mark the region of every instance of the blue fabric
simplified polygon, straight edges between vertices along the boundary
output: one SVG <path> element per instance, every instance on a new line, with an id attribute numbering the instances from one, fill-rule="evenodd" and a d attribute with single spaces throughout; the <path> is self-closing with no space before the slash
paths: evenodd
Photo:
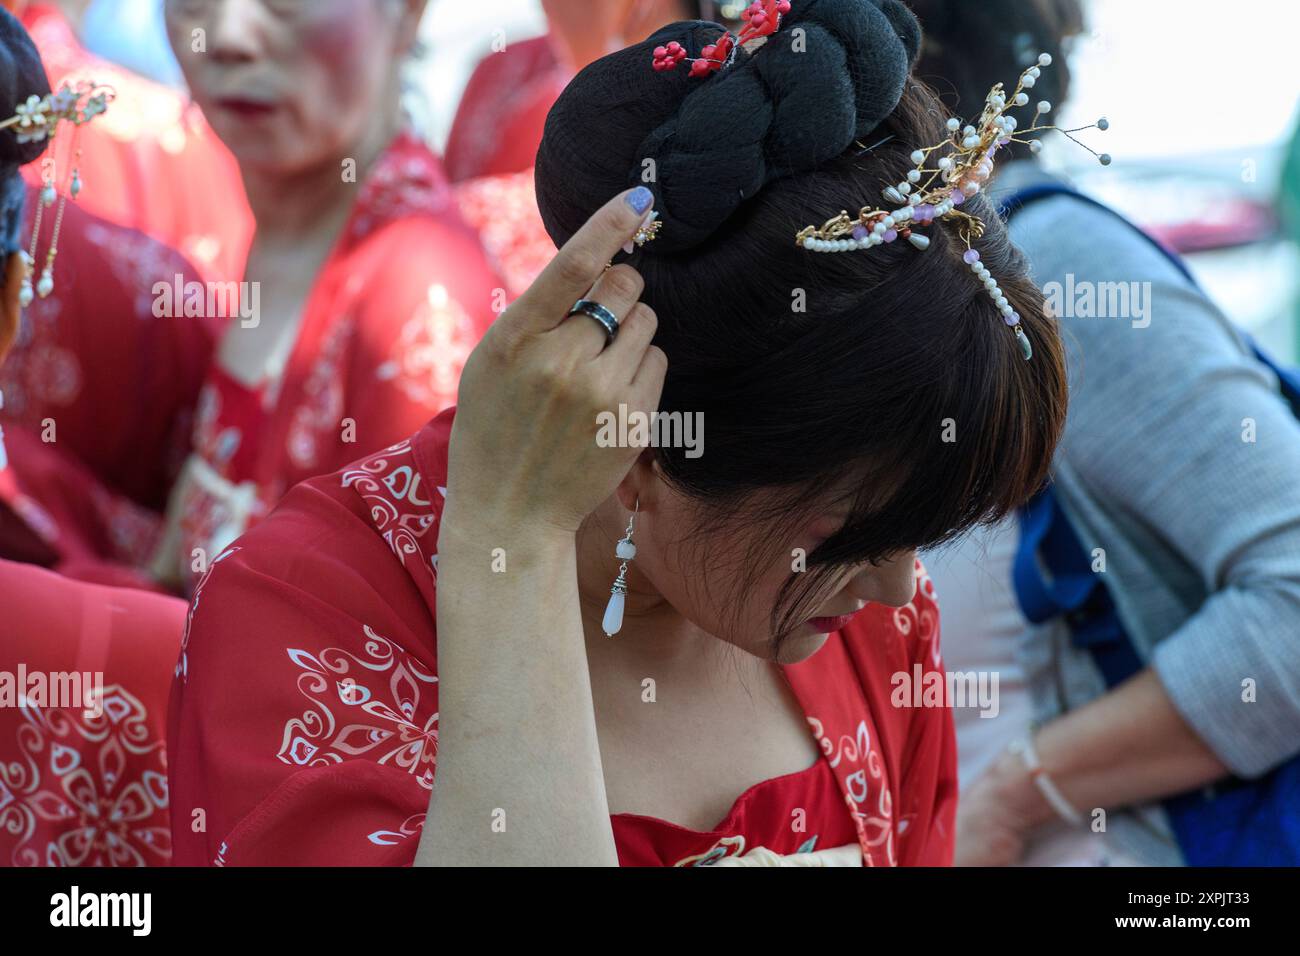
<path id="1" fill-rule="evenodd" d="M 1050 485 L 1020 510 L 1021 537 L 1014 565 L 1014 586 L 1023 614 L 1036 625 L 1062 614 L 1070 629 L 1073 643 L 1090 654 L 1111 689 L 1136 674 L 1144 665 L 1127 634 L 1101 576 L 1092 573 L 1090 556 L 1079 540 Z M 1254 781 L 1229 778 L 1210 787 L 1165 800 L 1163 805 L 1188 866 L 1300 866 L 1300 760 L 1298 756 Z M 1103 209 L 1120 218 L 1118 213 L 1058 182 L 1033 186 L 1004 198 L 1001 213 L 1008 220 L 1018 209 L 1042 197 L 1066 195 Z M 1300 418 L 1300 371 L 1279 366 L 1252 341 L 1251 346 L 1257 358 L 1277 375 L 1284 398 Z M 1197 284 L 1183 261 L 1174 253 L 1148 236 L 1193 285 Z"/>
<path id="2" fill-rule="evenodd" d="M 19 251 L 22 247 L 21 234 L 24 216 L 25 184 L 19 171 L 15 167 L 0 185 L 0 249 L 2 253 L 0 260 Z"/>

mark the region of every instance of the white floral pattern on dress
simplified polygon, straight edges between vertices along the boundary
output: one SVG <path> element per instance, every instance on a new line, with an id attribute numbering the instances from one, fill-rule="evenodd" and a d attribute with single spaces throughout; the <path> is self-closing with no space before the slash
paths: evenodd
<path id="1" fill-rule="evenodd" d="M 897 866 L 892 819 L 892 795 L 885 777 L 879 753 L 872 746 L 870 729 L 866 720 L 860 721 L 853 736 L 842 733 L 837 741 L 828 736 L 820 719 L 809 715 L 807 720 L 818 743 L 840 781 L 846 805 L 853 819 L 862 847 L 867 848 L 883 846 L 887 865 Z M 864 851 L 864 865 L 873 866 L 876 862 Z"/>
<path id="2" fill-rule="evenodd" d="M 527 289 L 556 254 L 556 248 L 546 231 L 537 208 L 533 173 L 531 169 L 522 173 L 485 177 L 455 184 L 458 207 L 463 217 L 478 233 L 486 251 L 505 283 L 511 297 L 518 297 Z"/>
<path id="3" fill-rule="evenodd" d="M 288 453 L 295 466 L 306 469 L 314 467 L 320 462 L 324 445 L 338 440 L 344 417 L 345 393 L 343 363 L 349 352 L 354 325 L 352 318 L 345 315 L 331 326 L 302 390 L 302 400 L 295 409 L 286 440 Z"/>
<path id="4" fill-rule="evenodd" d="M 363 756 L 408 771 L 425 790 L 432 790 L 437 747 L 437 713 L 429 704 L 438 678 L 413 655 L 363 624 L 365 656 L 360 657 L 343 648 L 327 648 L 317 656 L 301 649 L 287 648 L 288 657 L 303 671 L 297 679 L 298 688 L 311 704 L 308 710 L 286 722 L 278 759 L 296 766 L 328 765 Z"/>
<path id="5" fill-rule="evenodd" d="M 422 830 L 426 815 L 422 812 L 409 816 L 398 826 L 397 830 L 378 830 L 368 834 L 369 841 L 377 845 L 392 845 L 413 836 L 417 836 Z"/>
<path id="6" fill-rule="evenodd" d="M 342 474 L 341 484 L 356 491 L 368 508 L 374 526 L 410 574 L 416 565 L 436 581 L 437 555 L 431 550 L 427 559 L 421 542 L 438 520 L 414 456 L 409 438 L 365 459 Z M 434 490 L 445 499 L 446 489 L 440 486 Z"/>
<path id="7" fill-rule="evenodd" d="M 9 864 L 16 866 L 128 866 L 167 865 L 171 852 L 164 742 L 150 731 L 150 716 L 141 701 L 119 684 L 104 686 L 102 713 L 96 716 L 79 709 L 24 706 L 18 732 L 18 759 L 0 763 L 0 829 L 19 836 Z"/>
<path id="8" fill-rule="evenodd" d="M 174 675 L 184 683 L 188 682 L 188 647 L 192 622 L 201 601 L 203 590 L 219 562 L 242 549 L 236 546 L 228 548 L 221 553 L 205 568 L 197 582 L 187 615 Z"/>
<path id="9" fill-rule="evenodd" d="M 431 153 L 423 152 L 376 164 L 366 178 L 356 204 L 356 215 L 349 227 L 349 237 L 353 240 L 364 238 L 379 226 L 409 215 L 421 214 L 440 215 L 448 209 L 453 197 L 441 170 Z"/>
<path id="10" fill-rule="evenodd" d="M 918 608 L 915 596 L 911 602 L 896 609 L 894 613 L 895 626 L 905 638 L 916 631 L 915 639 L 923 643 L 928 643 L 931 663 L 937 667 L 941 660 L 941 651 L 938 637 L 940 622 L 937 597 L 933 582 L 921 561 L 917 559 L 914 568 L 916 579 L 916 593 L 928 599 L 932 606 Z"/>
<path id="11" fill-rule="evenodd" d="M 59 344 L 59 330 L 63 305 L 57 290 L 46 298 L 36 298 L 24 310 L 11 351 L 0 367 L 0 389 L 5 393 L 5 417 L 10 420 L 33 423 L 41 408 L 48 410 L 50 406 L 71 406 L 82 392 L 83 378 L 81 364 L 73 352 Z"/>
<path id="12" fill-rule="evenodd" d="M 429 285 L 425 302 L 403 326 L 390 349 L 390 358 L 376 369 L 376 377 L 382 381 L 392 381 L 410 401 L 438 410 L 454 402 L 461 372 L 478 339 L 475 323 L 459 303 L 451 297 L 443 284 Z"/>
<path id="13" fill-rule="evenodd" d="M 928 602 L 926 606 L 918 607 L 916 596 L 907 604 L 894 610 L 894 621 L 899 633 L 906 637 L 915 634 L 915 640 L 927 645 L 926 655 L 931 666 L 940 668 L 942 660 L 940 641 L 940 616 L 937 596 L 933 582 L 920 559 L 915 562 L 916 594 L 926 598 Z M 914 815 L 904 814 L 896 822 L 896 831 L 900 839 L 906 837 Z"/>

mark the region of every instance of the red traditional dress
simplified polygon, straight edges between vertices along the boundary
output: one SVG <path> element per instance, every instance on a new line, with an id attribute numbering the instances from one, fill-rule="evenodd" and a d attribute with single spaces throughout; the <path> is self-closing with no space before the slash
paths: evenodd
<path id="1" fill-rule="evenodd" d="M 93 217 L 70 202 L 65 211 L 52 295 L 35 299 L 24 311 L 13 350 L 0 366 L 0 388 L 10 467 L 0 473 L 0 555 L 68 569 L 75 564 L 138 565 L 147 560 L 157 538 L 163 506 L 188 448 L 194 409 L 218 333 L 218 320 L 156 313 L 153 283 L 198 280 L 198 274 L 180 255 L 145 235 Z M 30 187 L 27 202 L 28 229 L 38 198 Z M 36 250 L 41 262 L 50 238 L 47 231 Z M 114 575 L 87 574 L 100 580 L 119 581 Z"/>
<path id="2" fill-rule="evenodd" d="M 523 293 L 555 254 L 555 248 L 542 223 L 536 204 L 533 168 L 547 113 L 571 76 L 554 55 L 550 39 L 546 36 L 512 44 L 500 53 L 491 53 L 480 62 L 465 89 L 444 153 L 444 163 L 455 189 L 460 210 L 466 221 L 479 232 L 484 247 L 512 299 Z"/>
<path id="3" fill-rule="evenodd" d="M 179 864 L 410 865 L 436 776 L 438 689 L 435 622 L 438 523 L 444 503 L 447 449 L 453 412 L 449 410 L 408 439 L 336 473 L 299 484 L 270 516 L 213 562 L 195 595 L 177 669 L 168 727 L 175 861 Z M 622 865 L 837 863 L 876 865 L 950 864 L 954 843 L 956 759 L 952 717 L 948 709 L 891 707 L 891 675 L 941 671 L 937 605 L 921 568 L 914 601 L 899 610 L 873 604 L 806 662 L 783 667 L 824 756 L 809 769 L 760 783 L 743 793 L 715 828 L 705 833 L 646 816 L 618 813 L 610 819 Z"/>
<path id="4" fill-rule="evenodd" d="M 202 392 L 194 442 L 181 495 L 181 556 L 186 569 L 204 565 L 190 560 L 198 549 L 211 558 L 266 513 L 295 484 L 311 476 L 336 470 L 360 455 L 397 442 L 454 402 L 463 364 L 501 306 L 502 292 L 474 231 L 462 220 L 437 159 L 422 142 L 405 133 L 393 142 L 366 177 L 348 221 L 307 298 L 297 338 L 284 368 L 250 387 L 214 365 Z"/>
<path id="5" fill-rule="evenodd" d="M 523 172 L 481 177 L 456 184 L 455 191 L 459 209 L 468 224 L 478 232 L 484 248 L 512 300 L 525 292 L 556 253 L 556 247 L 546 231 L 537 206 L 533 170 L 531 166 Z"/>
<path id="6" fill-rule="evenodd" d="M 21 18 L 41 56 L 53 89 L 66 80 L 87 79 L 115 88 L 116 97 L 106 113 L 80 130 L 81 174 L 86 187 L 77 201 L 99 217 L 137 230 L 183 253 L 203 274 L 203 279 L 240 280 L 254 227 L 236 162 L 207 124 L 200 111 L 176 91 L 142 77 L 85 50 L 64 14 L 54 4 L 30 3 Z M 63 188 L 71 132 L 62 134 L 52 151 L 59 161 L 59 189 Z M 33 163 L 23 171 L 30 184 L 40 182 L 41 163 Z"/>
<path id="7" fill-rule="evenodd" d="M 555 57 L 550 37 L 544 36 L 509 44 L 503 51 L 490 53 L 477 65 L 464 91 L 443 154 L 451 182 L 531 170 L 541 141 L 546 115 L 573 74 Z"/>
<path id="8" fill-rule="evenodd" d="M 118 866 L 167 865 L 171 856 L 164 738 L 166 709 L 173 668 L 185 619 L 185 604 L 177 599 L 136 590 L 108 588 L 72 580 L 31 565 L 0 561 L 0 667 L 15 684 L 0 690 L 0 701 L 16 685 L 19 664 L 29 671 L 102 674 L 102 694 L 91 709 L 27 695 L 39 693 L 24 683 L 22 705 L 0 705 L 0 866 Z"/>

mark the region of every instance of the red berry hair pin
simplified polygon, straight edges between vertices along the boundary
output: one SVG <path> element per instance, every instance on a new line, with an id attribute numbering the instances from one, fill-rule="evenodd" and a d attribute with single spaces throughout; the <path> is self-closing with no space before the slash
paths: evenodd
<path id="1" fill-rule="evenodd" d="M 738 47 L 773 34 L 779 30 L 782 18 L 791 11 L 791 0 L 754 0 L 741 14 L 745 25 L 737 35 L 727 31 L 714 43 L 704 46 L 699 58 L 688 58 L 684 47 L 676 41 L 654 48 L 652 69 L 659 72 L 675 69 L 677 64 L 685 60 L 691 64 L 689 75 L 698 78 L 720 71 L 731 63 Z"/>

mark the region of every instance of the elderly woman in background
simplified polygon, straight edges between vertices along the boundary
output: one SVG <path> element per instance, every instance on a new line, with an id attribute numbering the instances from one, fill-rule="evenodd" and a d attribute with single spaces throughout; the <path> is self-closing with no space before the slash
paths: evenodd
<path id="1" fill-rule="evenodd" d="M 44 52 L 40 66 L 56 83 L 88 81 L 114 91 L 111 106 L 93 122 L 59 134 L 41 160 L 23 164 L 6 186 L 27 201 L 11 206 L 10 216 L 22 216 L 21 243 L 37 264 L 30 281 L 41 290 L 10 315 L 11 348 L 0 366 L 1 421 L 8 430 L 11 465 L 0 477 L 0 557 L 44 565 L 69 576 L 106 583 L 153 586 L 139 571 L 156 548 L 162 515 L 190 443 L 194 409 L 221 330 L 220 316 L 157 310 L 154 284 L 197 284 L 205 275 L 171 245 L 208 249 L 207 239 L 187 241 L 213 221 L 217 194 L 234 217 L 242 207 L 242 189 L 228 176 L 210 176 L 216 140 L 186 137 L 196 111 L 181 113 L 179 96 L 86 54 L 57 8 L 34 3 L 23 8 L 22 42 Z M 210 195 L 180 205 L 172 201 L 181 194 L 195 195 L 194 182 L 208 183 Z M 39 199 L 47 173 L 55 201 L 47 209 Z M 74 167 L 86 187 L 69 202 Z M 53 288 L 37 281 L 49 263 Z M 137 203 L 142 188 L 149 193 L 149 203 Z"/>
<path id="2" fill-rule="evenodd" d="M 258 229 L 248 259 L 241 320 L 229 323 L 203 394 L 192 455 L 172 499 L 166 535 L 151 567 L 162 581 L 178 585 L 264 513 L 293 484 L 399 440 L 454 400 L 462 363 L 503 303 L 477 237 L 461 219 L 436 156 L 407 129 L 400 103 L 402 63 L 416 35 L 426 0 L 167 0 L 166 15 L 170 36 L 193 95 L 238 161 Z M 202 52 L 190 42 L 196 34 L 206 38 Z"/>

